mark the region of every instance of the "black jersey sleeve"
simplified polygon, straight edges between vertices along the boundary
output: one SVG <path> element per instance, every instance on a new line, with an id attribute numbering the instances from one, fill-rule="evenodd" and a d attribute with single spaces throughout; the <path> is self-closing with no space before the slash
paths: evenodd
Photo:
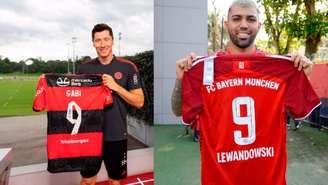
<path id="1" fill-rule="evenodd" d="M 127 83 L 127 90 L 137 89 L 142 87 L 141 85 L 141 81 L 139 73 L 134 67 L 131 67 L 131 69 L 128 76 Z"/>

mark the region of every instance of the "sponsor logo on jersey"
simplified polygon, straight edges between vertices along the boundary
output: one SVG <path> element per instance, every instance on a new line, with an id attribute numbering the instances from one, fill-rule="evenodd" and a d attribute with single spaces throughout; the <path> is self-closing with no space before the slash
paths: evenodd
<path id="1" fill-rule="evenodd" d="M 70 139 L 72 140 L 60 140 L 60 143 L 63 144 L 82 144 L 90 142 L 89 141 L 89 139 L 82 139 L 76 140 Z"/>
<path id="2" fill-rule="evenodd" d="M 125 159 L 121 161 L 121 166 L 125 166 L 127 163 L 127 159 L 126 161 Z"/>
<path id="3" fill-rule="evenodd" d="M 71 79 L 71 86 L 82 86 L 83 84 L 86 85 L 84 84 L 89 84 L 93 83 L 92 79 Z"/>
<path id="4" fill-rule="evenodd" d="M 121 161 L 121 166 L 125 166 L 127 163 L 127 157 L 126 152 L 124 152 L 124 156 L 122 160 Z"/>
<path id="5" fill-rule="evenodd" d="M 38 96 L 43 93 L 43 92 L 45 88 L 44 87 L 40 87 L 42 88 L 38 89 L 35 96 Z"/>
<path id="6" fill-rule="evenodd" d="M 245 65 L 243 61 L 240 61 L 238 64 L 238 68 L 240 69 L 244 69 L 245 67 Z"/>
<path id="7" fill-rule="evenodd" d="M 68 78 L 66 77 L 59 77 L 56 81 L 56 83 L 57 85 L 62 87 L 69 86 L 70 82 Z"/>
<path id="8" fill-rule="evenodd" d="M 138 83 L 138 77 L 136 73 L 135 75 L 134 73 L 133 78 L 134 85 L 137 85 Z"/>
<path id="9" fill-rule="evenodd" d="M 115 72 L 114 77 L 116 80 L 122 79 L 123 75 L 121 72 Z"/>

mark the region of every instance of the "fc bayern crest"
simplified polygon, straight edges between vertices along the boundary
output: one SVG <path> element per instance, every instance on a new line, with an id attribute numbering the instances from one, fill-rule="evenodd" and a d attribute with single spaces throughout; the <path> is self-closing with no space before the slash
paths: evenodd
<path id="1" fill-rule="evenodd" d="M 122 74 L 121 72 L 116 72 L 114 75 L 115 79 L 117 80 L 121 79 L 123 75 Z"/>

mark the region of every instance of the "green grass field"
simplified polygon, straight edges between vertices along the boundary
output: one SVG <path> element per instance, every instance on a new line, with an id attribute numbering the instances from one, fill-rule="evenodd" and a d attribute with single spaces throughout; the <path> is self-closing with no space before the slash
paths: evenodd
<path id="1" fill-rule="evenodd" d="M 35 113 L 32 109 L 33 99 L 35 95 L 35 90 L 37 82 L 37 77 L 32 79 L 26 80 L 19 79 L 13 80 L 0 80 L 0 117 L 11 116 L 17 116 L 28 115 L 41 114 L 39 113 Z"/>

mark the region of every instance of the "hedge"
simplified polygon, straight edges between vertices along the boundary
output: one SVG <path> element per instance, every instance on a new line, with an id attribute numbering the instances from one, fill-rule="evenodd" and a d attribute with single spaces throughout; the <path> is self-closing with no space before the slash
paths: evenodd
<path id="1" fill-rule="evenodd" d="M 136 55 L 132 56 L 127 56 L 123 57 L 133 62 L 137 65 L 142 82 L 143 86 L 143 89 L 145 97 L 145 102 L 143 108 L 139 109 L 132 108 L 130 107 L 128 111 L 129 115 L 138 119 L 144 120 L 147 124 L 152 125 L 153 125 L 153 93 L 154 78 L 153 67 L 153 52 L 151 49 L 150 51 L 146 51 L 141 53 L 137 53 Z"/>

